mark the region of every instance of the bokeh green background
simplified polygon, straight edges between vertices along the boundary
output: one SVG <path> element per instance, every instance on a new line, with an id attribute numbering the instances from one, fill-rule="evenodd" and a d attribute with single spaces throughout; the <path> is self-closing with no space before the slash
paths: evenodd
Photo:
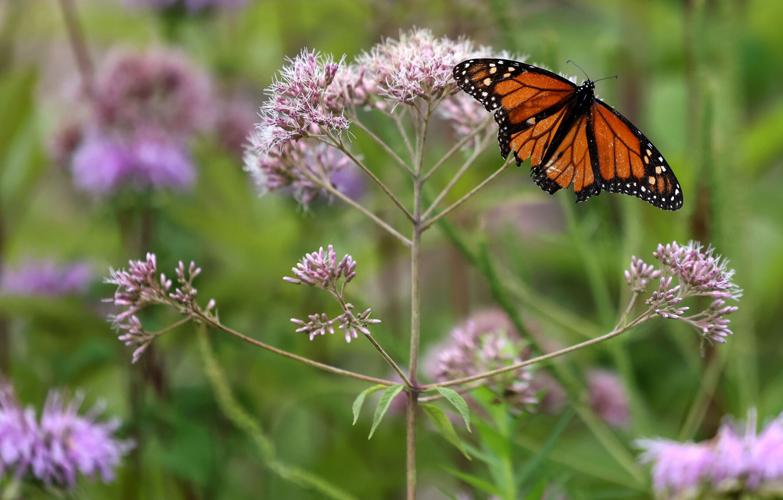
<path id="1" fill-rule="evenodd" d="M 76 1 L 86 40 L 96 61 L 112 47 L 177 46 L 212 72 L 217 80 L 248 89 L 258 98 L 284 60 L 304 47 L 352 57 L 385 37 L 416 26 L 523 54 L 558 71 L 576 73 L 564 60 L 573 58 L 595 78 L 616 74 L 620 78 L 599 83 L 598 94 L 633 119 L 663 151 L 682 183 L 687 203 L 678 213 L 662 212 L 634 199 L 605 195 L 575 207 L 571 194 L 559 193 L 552 201 L 535 187 L 523 170 L 510 172 L 454 216 L 455 226 L 468 243 L 481 244 L 512 286 L 512 298 L 533 332 L 564 345 L 607 330 L 626 296 L 622 274 L 632 254 L 648 257 L 658 242 L 695 239 L 710 243 L 732 262 L 745 295 L 733 320 L 735 334 L 726 345 L 700 353 L 699 341 L 689 329 L 659 319 L 615 342 L 582 352 L 569 361 L 578 367 L 605 366 L 620 371 L 634 392 L 631 427 L 615 434 L 632 454 L 634 438 L 650 436 L 703 439 L 713 435 L 723 415 L 742 417 L 754 406 L 763 421 L 783 411 L 781 311 L 783 304 L 783 95 L 779 81 L 783 71 L 783 3 L 767 0 L 551 1 L 249 1 L 247 8 L 219 15 L 185 16 L 126 10 L 118 1 Z M 221 150 L 209 136 L 197 144 L 198 185 L 190 194 L 154 194 L 142 199 L 95 201 L 74 189 L 68 172 L 52 163 L 47 150 L 57 125 L 80 105 L 66 90 L 79 80 L 58 4 L 53 0 L 4 0 L 0 7 L 0 180 L 1 258 L 7 267 L 31 257 L 92 261 L 98 274 L 154 250 L 165 268 L 192 258 L 205 268 L 198 287 L 203 297 L 216 297 L 224 322 L 276 346 L 345 367 L 386 377 L 385 367 L 366 343 L 345 344 L 337 337 L 311 342 L 293 333 L 289 320 L 328 304 L 321 295 L 283 284 L 281 278 L 303 253 L 330 242 L 359 261 L 355 301 L 371 306 L 384 321 L 374 333 L 397 359 L 407 359 L 405 251 L 340 203 L 318 203 L 305 212 L 284 196 L 257 197 L 238 159 Z M 320 498 L 283 470 L 294 466 L 315 474 L 358 498 L 399 498 L 404 488 L 404 430 L 401 415 L 390 415 L 372 441 L 367 442 L 368 416 L 352 428 L 350 404 L 364 385 L 312 370 L 216 334 L 211 337 L 215 355 L 237 397 L 274 448 L 277 470 L 251 437 L 228 420 L 207 380 L 194 329 L 183 329 L 159 340 L 156 351 L 166 368 L 168 389 L 161 397 L 148 390 L 142 410 L 132 415 L 126 394 L 132 371 L 129 354 L 109 329 L 100 299 L 113 291 L 97 281 L 86 298 L 0 298 L 0 316 L 10 332 L 7 373 L 23 402 L 39 406 L 50 388 L 83 389 L 89 403 L 99 400 L 145 439 L 138 465 L 127 462 L 112 485 L 84 482 L 76 492 L 79 498 Z M 537 499 L 541 483 L 557 482 L 570 498 L 644 498 L 650 485 L 633 479 L 579 419 L 572 419 L 554 443 L 544 444 L 560 417 L 538 414 L 515 417 L 510 430 L 497 430 L 498 446 L 490 446 L 492 425 L 467 440 L 504 457 L 520 475 L 529 466 L 535 479 L 521 488 Z M 464 259 L 442 231 L 428 232 L 424 245 L 424 352 L 471 312 L 494 305 L 485 276 Z M 420 491 L 434 499 L 473 489 L 447 469 L 461 470 L 493 483 L 491 468 L 478 459 L 469 464 L 441 437 L 425 430 L 419 437 Z M 125 244 L 116 213 L 142 203 L 154 222 L 148 249 Z M 382 151 L 357 138 L 368 165 L 401 191 L 407 186 Z M 453 193 L 453 200 L 492 171 L 500 160 L 493 147 Z M 432 160 L 455 140 L 444 126 L 433 135 Z M 382 198 L 371 192 L 366 204 L 391 216 Z"/>

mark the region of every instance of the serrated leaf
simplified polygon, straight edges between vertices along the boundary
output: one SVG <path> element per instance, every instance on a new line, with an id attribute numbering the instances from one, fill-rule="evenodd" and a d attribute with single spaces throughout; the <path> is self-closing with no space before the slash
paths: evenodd
<path id="1" fill-rule="evenodd" d="M 462 417 L 466 427 L 469 432 L 472 432 L 470 426 L 470 414 L 468 405 L 464 398 L 458 393 L 455 390 L 443 387 L 436 387 L 436 389 L 445 399 L 449 401 Z"/>
<path id="2" fill-rule="evenodd" d="M 377 405 L 373 419 L 373 423 L 367 440 L 371 439 L 375 431 L 388 410 L 393 399 L 403 390 L 404 386 L 401 384 L 392 386 L 385 389 Z"/>
<path id="3" fill-rule="evenodd" d="M 422 407 L 429 418 L 435 424 L 439 431 L 444 437 L 448 441 L 457 448 L 468 460 L 472 460 L 472 458 L 467 451 L 462 441 L 456 432 L 447 415 L 439 407 L 428 404 L 421 404 Z"/>
<path id="4" fill-rule="evenodd" d="M 357 422 L 366 397 L 371 394 L 386 387 L 385 385 L 379 384 L 370 387 L 364 390 L 358 394 L 354 401 L 352 405 L 353 421 L 352 425 L 355 425 Z"/>

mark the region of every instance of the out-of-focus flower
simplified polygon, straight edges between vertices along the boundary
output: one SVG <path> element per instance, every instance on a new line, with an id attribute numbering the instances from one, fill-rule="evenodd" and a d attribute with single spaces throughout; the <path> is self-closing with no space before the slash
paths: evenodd
<path id="1" fill-rule="evenodd" d="M 692 443 L 682 443 L 665 440 L 640 440 L 638 443 L 645 451 L 641 458 L 643 462 L 653 463 L 653 482 L 655 490 L 660 493 L 684 498 L 696 494 L 708 477 L 713 457 L 709 447 Z"/>
<path id="2" fill-rule="evenodd" d="M 207 127 L 213 115 L 213 107 L 209 77 L 179 52 L 158 49 L 139 52 L 122 50 L 112 53 L 101 66 L 96 76 L 94 90 L 98 126 L 102 129 L 109 128 L 116 131 L 136 131 L 148 129 L 156 129 L 185 140 L 194 133 Z"/>
<path id="3" fill-rule="evenodd" d="M 637 444 L 644 450 L 641 461 L 653 464 L 653 480 L 655 489 L 658 494 L 667 498 L 693 498 L 713 494 L 731 494 L 740 497 L 744 494 L 759 493 L 777 495 L 783 494 L 783 415 L 771 421 L 760 434 L 756 433 L 755 412 L 751 411 L 745 429 L 740 429 L 729 421 L 723 424 L 714 440 L 697 443 L 681 443 L 662 439 L 640 440 Z"/>
<path id="4" fill-rule="evenodd" d="M 51 261 L 28 261 L 15 268 L 5 269 L 0 279 L 0 294 L 17 295 L 39 295 L 56 296 L 83 292 L 92 280 L 93 274 L 89 265 L 85 263 L 74 263 L 65 265 L 57 264 Z"/>
<path id="5" fill-rule="evenodd" d="M 195 169 L 186 150 L 178 144 L 164 136 L 157 134 L 148 134 L 136 139 L 130 146 L 130 160 L 133 167 L 131 174 L 140 184 L 156 187 L 168 187 L 181 189 L 189 187 L 195 182 Z"/>
<path id="6" fill-rule="evenodd" d="M 627 427 L 629 423 L 629 400 L 626 390 L 617 374 L 607 370 L 595 369 L 587 372 L 587 385 L 590 405 L 594 412 L 606 422 L 615 427 Z"/>
<path id="7" fill-rule="evenodd" d="M 649 282 L 658 278 L 658 286 L 645 302 L 657 314 L 665 318 L 682 320 L 694 327 L 709 342 L 724 343 L 727 337 L 732 334 L 727 316 L 737 310 L 736 306 L 727 304 L 727 300 L 738 301 L 742 294 L 742 289 L 733 282 L 734 269 L 729 269 L 726 260 L 715 254 L 712 248 L 705 249 L 699 242 L 691 242 L 684 246 L 675 242 L 665 245 L 659 245 L 653 255 L 660 263 L 658 269 L 633 256 L 630 268 L 625 274 L 630 287 L 636 294 L 645 291 Z M 711 299 L 710 306 L 694 314 L 686 315 L 690 308 L 682 304 L 684 300 L 692 297 L 703 297 Z"/>
<path id="8" fill-rule="evenodd" d="M 23 477 L 30 466 L 37 439 L 37 425 L 34 412 L 30 409 L 23 409 L 17 401 L 11 387 L 0 379 L 0 480 L 8 474 L 17 477 Z"/>
<path id="9" fill-rule="evenodd" d="M 526 349 L 507 316 L 499 310 L 488 310 L 473 315 L 468 320 L 452 329 L 447 340 L 433 349 L 437 352 L 437 362 L 425 364 L 425 369 L 434 370 L 428 374 L 438 382 L 473 375 L 505 366 L 523 360 L 526 356 Z M 536 390 L 533 384 L 533 372 L 524 368 L 515 372 L 499 375 L 491 378 L 488 385 L 502 398 L 521 410 L 529 410 L 537 404 Z"/>
<path id="10" fill-rule="evenodd" d="M 350 255 L 346 255 L 338 261 L 333 246 L 328 244 L 326 250 L 322 247 L 317 251 L 306 254 L 296 266 L 292 268 L 293 277 L 285 276 L 284 280 L 293 284 L 302 284 L 321 288 L 328 291 L 338 302 L 343 313 L 333 318 L 324 313 L 309 314 L 307 321 L 293 317 L 290 321 L 296 325 L 296 333 L 305 333 L 311 341 L 318 336 L 335 333 L 335 328 L 343 330 L 345 340 L 349 343 L 360 334 L 370 335 L 369 325 L 380 323 L 380 320 L 371 317 L 371 309 L 367 308 L 360 313 L 354 313 L 354 306 L 345 300 L 344 294 L 346 285 L 356 276 L 356 263 Z"/>
<path id="11" fill-rule="evenodd" d="M 453 40 L 446 37 L 436 38 L 431 31 L 424 29 L 416 29 L 409 32 L 402 32 L 397 39 L 386 39 L 358 58 L 358 64 L 367 69 L 367 77 L 373 81 L 380 95 L 395 102 L 408 104 L 419 98 L 430 100 L 436 100 L 456 92 L 457 88 L 452 76 L 453 66 L 467 58 L 487 51 L 478 49 L 469 41 L 464 39 Z"/>
<path id="12" fill-rule="evenodd" d="M 321 186 L 333 182 L 335 175 L 342 170 L 351 166 L 351 161 L 343 152 L 319 142 L 299 141 L 286 146 L 270 150 L 256 150 L 251 148 L 246 151 L 244 161 L 244 168 L 251 176 L 260 193 L 285 189 L 290 190 L 296 200 L 306 208 L 318 195 L 326 196 L 325 189 Z"/>
<path id="13" fill-rule="evenodd" d="M 214 118 L 214 128 L 220 145 L 227 151 L 241 158 L 245 150 L 248 138 L 253 129 L 257 116 L 254 105 L 250 100 L 237 95 L 223 98 L 218 105 L 218 109 Z"/>
<path id="14" fill-rule="evenodd" d="M 335 188 L 353 200 L 358 200 L 363 197 L 366 192 L 367 184 L 365 175 L 358 167 L 348 164 L 336 170 L 331 176 L 331 183 Z M 349 158 L 344 157 L 346 161 Z"/>
<path id="15" fill-rule="evenodd" d="M 176 8 L 183 8 L 192 13 L 218 9 L 235 9 L 244 6 L 248 0 L 124 0 L 125 5 L 132 8 L 144 8 L 160 10 Z"/>
<path id="16" fill-rule="evenodd" d="M 458 93 L 443 100 L 436 109 L 436 113 L 444 120 L 449 123 L 458 136 L 466 136 L 474 131 L 479 127 L 487 124 L 489 115 L 482 105 L 476 99 L 465 93 Z"/>
<path id="17" fill-rule="evenodd" d="M 256 126 L 256 131 L 250 136 L 250 149 L 258 154 L 275 151 L 286 146 L 291 142 L 311 135 L 330 134 L 338 135 L 350 126 L 342 108 L 338 99 L 327 102 L 327 92 L 342 62 L 314 51 L 304 50 L 283 67 L 277 80 L 266 89 L 267 98 L 262 105 L 260 111 L 260 119 Z"/>
<path id="18" fill-rule="evenodd" d="M 40 419 L 36 422 L 35 413 L 32 408 L 23 409 L 16 401 L 10 387 L 0 387 L 0 479 L 8 472 L 18 478 L 42 482 L 48 486 L 70 489 L 76 485 L 79 476 L 92 478 L 99 475 L 104 482 L 111 481 L 122 458 L 133 447 L 131 442 L 118 439 L 114 434 L 119 424 L 116 420 L 105 422 L 97 420 L 101 411 L 98 407 L 85 414 L 78 414 L 83 399 L 80 395 L 68 403 L 57 391 L 50 392 Z"/>
<path id="19" fill-rule="evenodd" d="M 189 143 L 195 134 L 211 127 L 213 117 L 213 107 L 209 77 L 179 53 L 165 50 L 149 50 L 144 52 L 118 51 L 111 54 L 98 70 L 89 100 L 92 113 L 77 122 L 68 120 L 57 134 L 52 149 L 56 160 L 70 165 L 76 186 L 92 194 L 107 195 L 127 185 L 137 188 L 189 188 L 195 180 L 195 170 L 189 155 Z"/>
<path id="20" fill-rule="evenodd" d="M 136 362 L 153 340 L 167 330 L 156 332 L 148 332 L 144 328 L 138 314 L 149 305 L 160 304 L 172 306 L 185 316 L 211 314 L 216 305 L 214 300 L 210 300 L 204 308 L 200 307 L 196 301 L 198 293 L 193 284 L 194 279 L 201 273 L 201 269 L 192 260 L 187 267 L 181 260 L 175 270 L 177 286 L 173 286 L 172 280 L 162 273 L 158 273 L 156 255 L 147 252 L 145 260 L 130 260 L 127 269 L 110 270 L 110 275 L 104 282 L 117 286 L 114 295 L 106 302 L 111 302 L 118 311 L 110 315 L 109 319 L 113 327 L 119 334 L 118 339 L 127 346 L 135 348 L 131 361 Z"/>

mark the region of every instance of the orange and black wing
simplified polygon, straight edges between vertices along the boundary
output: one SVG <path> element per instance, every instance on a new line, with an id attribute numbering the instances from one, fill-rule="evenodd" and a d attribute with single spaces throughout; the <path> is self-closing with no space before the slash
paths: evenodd
<path id="1" fill-rule="evenodd" d="M 538 186 L 551 194 L 573 183 L 578 202 L 600 192 L 601 184 L 595 173 L 595 154 L 588 140 L 588 120 L 586 116 L 574 116 L 573 98 L 577 88 L 574 83 L 552 72 L 520 62 L 500 59 L 475 59 L 458 64 L 454 69 L 454 76 L 460 87 L 482 103 L 488 110 L 492 111 L 499 126 L 498 139 L 503 158 L 513 151 L 517 164 L 530 158 L 532 167 L 531 175 Z"/>
<path id="2" fill-rule="evenodd" d="M 552 142 L 552 147 L 548 149 L 538 161 L 534 149 L 532 177 L 539 187 L 551 194 L 562 188 L 572 185 L 578 201 L 583 201 L 591 196 L 599 194 L 602 186 L 601 180 L 596 177 L 595 164 L 596 152 L 589 138 L 589 119 L 586 115 L 576 116 L 569 116 L 565 110 L 563 120 L 569 119 L 569 122 L 557 127 L 557 135 Z M 523 147 L 527 148 L 528 140 Z"/>
<path id="3" fill-rule="evenodd" d="M 518 164 L 529 157 L 535 147 L 526 154 L 521 154 L 523 141 L 518 138 L 520 134 L 532 128 L 535 124 L 555 115 L 565 107 L 574 95 L 576 87 L 572 82 L 552 72 L 516 61 L 500 59 L 471 59 L 455 66 L 453 72 L 455 80 L 461 88 L 483 104 L 488 111 L 494 111 L 494 116 L 499 126 L 498 139 L 502 155 L 505 159 L 510 151 L 514 151 Z M 562 121 L 556 118 L 547 122 L 555 127 Z M 541 126 L 536 134 L 540 136 Z"/>
<path id="4" fill-rule="evenodd" d="M 596 99 L 590 110 L 591 132 L 597 156 L 597 171 L 603 188 L 611 192 L 622 193 L 638 197 L 659 208 L 667 210 L 676 210 L 682 207 L 684 199 L 681 187 L 672 170 L 660 152 L 644 134 L 622 115 L 606 104 Z"/>

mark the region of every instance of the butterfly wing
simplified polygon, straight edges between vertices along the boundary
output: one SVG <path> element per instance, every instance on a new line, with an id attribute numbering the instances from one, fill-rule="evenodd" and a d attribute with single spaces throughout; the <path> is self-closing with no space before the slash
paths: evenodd
<path id="1" fill-rule="evenodd" d="M 589 139 L 588 133 L 590 120 L 586 114 L 573 118 L 570 122 L 560 126 L 558 130 L 562 127 L 553 149 L 545 152 L 543 158 L 539 159 L 536 148 L 533 152 L 533 166 L 532 175 L 534 180 L 539 187 L 551 194 L 562 188 L 572 185 L 578 201 L 583 201 L 591 196 L 601 193 L 601 180 L 596 178 L 595 162 L 596 154 L 594 146 Z M 563 111 L 564 119 L 568 119 L 567 111 Z M 522 147 L 527 149 L 529 142 Z"/>
<path id="2" fill-rule="evenodd" d="M 579 202 L 601 191 L 600 181 L 595 178 L 594 160 L 596 156 L 588 140 L 589 119 L 585 116 L 579 117 L 572 116 L 573 100 L 577 86 L 569 80 L 547 70 L 515 61 L 499 59 L 478 59 L 464 62 L 455 67 L 454 75 L 461 88 L 478 100 L 490 111 L 495 110 L 495 118 L 499 126 L 498 139 L 503 158 L 513 151 L 518 166 L 524 160 L 531 159 L 533 178 L 537 185 L 551 194 L 572 183 Z"/>
<path id="3" fill-rule="evenodd" d="M 542 131 L 542 125 L 538 126 L 535 133 L 536 141 L 529 150 L 519 154 L 527 140 L 519 135 L 531 129 L 538 123 L 558 114 L 570 101 L 577 87 L 570 81 L 552 72 L 530 65 L 516 61 L 501 59 L 472 59 L 454 66 L 454 77 L 460 87 L 483 104 L 488 111 L 494 111 L 494 117 L 499 126 L 498 139 L 502 155 L 505 159 L 511 151 L 515 153 L 518 164 L 530 157 L 534 151 L 553 137 L 554 131 Z M 562 116 L 545 121 L 549 126 L 555 128 L 563 121 Z"/>
<path id="4" fill-rule="evenodd" d="M 660 152 L 642 132 L 623 116 L 605 103 L 596 98 L 590 113 L 592 124 L 591 130 L 597 155 L 598 171 L 603 188 L 611 192 L 622 193 L 638 197 L 659 208 L 667 210 L 676 210 L 682 207 L 684 201 L 681 187 L 670 167 Z"/>

